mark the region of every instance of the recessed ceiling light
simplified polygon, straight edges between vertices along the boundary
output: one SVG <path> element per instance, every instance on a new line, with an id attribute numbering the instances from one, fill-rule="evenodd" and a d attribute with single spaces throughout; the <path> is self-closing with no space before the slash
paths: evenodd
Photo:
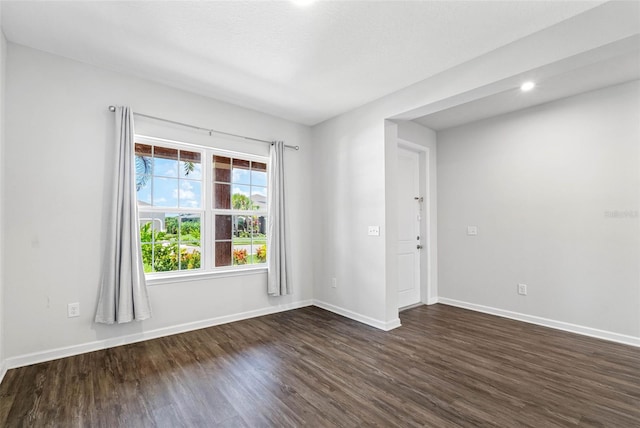
<path id="1" fill-rule="evenodd" d="M 525 92 L 532 90 L 536 85 L 535 84 L 533 81 L 527 81 L 521 85 L 520 89 Z"/>
<path id="2" fill-rule="evenodd" d="M 304 7 L 308 6 L 315 2 L 315 0 L 290 0 L 291 2 L 297 6 Z"/>

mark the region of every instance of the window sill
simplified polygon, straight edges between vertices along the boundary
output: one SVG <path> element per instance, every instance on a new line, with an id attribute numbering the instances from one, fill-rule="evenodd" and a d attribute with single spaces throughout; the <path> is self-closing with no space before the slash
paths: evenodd
<path id="1" fill-rule="evenodd" d="M 214 279 L 228 277 L 252 275 L 267 273 L 267 266 L 261 267 L 241 269 L 225 270 L 207 272 L 189 273 L 178 275 L 167 275 L 159 274 L 146 277 L 146 282 L 148 286 L 152 286 L 165 284 L 186 282 L 191 281 L 199 281 L 209 279 Z"/>

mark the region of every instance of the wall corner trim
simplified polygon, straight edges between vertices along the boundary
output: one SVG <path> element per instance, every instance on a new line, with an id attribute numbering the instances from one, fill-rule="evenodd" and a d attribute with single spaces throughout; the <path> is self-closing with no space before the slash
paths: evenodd
<path id="1" fill-rule="evenodd" d="M 362 323 L 385 331 L 389 331 L 401 326 L 401 323 L 399 318 L 386 322 L 378 320 L 338 306 L 333 305 L 323 301 L 314 300 L 313 305 L 328 311 Z"/>
<path id="2" fill-rule="evenodd" d="M 640 347 L 640 337 L 636 337 L 578 325 L 565 322 L 535 316 L 491 307 L 476 304 L 442 297 L 437 298 L 441 304 L 452 306 L 515 320 L 529 323 L 591 337 L 595 338 L 619 343 L 636 347 Z"/>

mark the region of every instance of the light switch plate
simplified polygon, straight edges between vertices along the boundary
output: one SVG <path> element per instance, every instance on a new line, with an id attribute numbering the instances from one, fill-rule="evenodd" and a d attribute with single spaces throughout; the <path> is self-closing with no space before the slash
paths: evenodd
<path id="1" fill-rule="evenodd" d="M 379 236 L 380 234 L 380 227 L 378 226 L 368 226 L 368 235 L 371 236 Z"/>
<path id="2" fill-rule="evenodd" d="M 475 236 L 478 235 L 478 227 L 476 226 L 467 226 L 467 235 L 471 236 Z"/>

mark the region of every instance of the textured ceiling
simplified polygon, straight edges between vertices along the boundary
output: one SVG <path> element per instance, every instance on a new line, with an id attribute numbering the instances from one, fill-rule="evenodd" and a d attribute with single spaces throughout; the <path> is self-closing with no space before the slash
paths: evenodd
<path id="1" fill-rule="evenodd" d="M 20 2 L 2 1 L 2 26 L 9 41 L 110 69 L 142 77 L 309 125 L 315 124 L 407 86 L 594 7 L 603 2 L 561 1 L 445 1 L 441 2 L 427 1 L 322 1 L 303 8 L 286 1 L 161 2 L 157 1 L 101 2 Z"/>

